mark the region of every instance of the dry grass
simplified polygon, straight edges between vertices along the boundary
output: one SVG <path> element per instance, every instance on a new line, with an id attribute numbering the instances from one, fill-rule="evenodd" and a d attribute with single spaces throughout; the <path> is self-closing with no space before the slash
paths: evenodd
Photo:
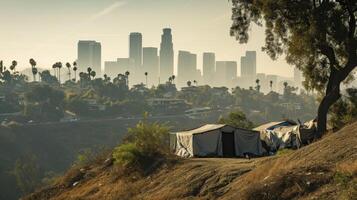
<path id="1" fill-rule="evenodd" d="M 85 170 L 83 177 L 77 186 L 65 188 L 65 184 L 52 186 L 32 195 L 38 198 L 26 198 L 31 200 L 44 199 L 60 200 L 83 199 L 101 199 L 105 200 L 124 199 L 145 199 L 149 200 L 194 199 L 265 199 L 269 200 L 278 199 L 352 199 L 357 196 L 356 190 L 357 154 L 357 122 L 335 134 L 330 134 L 319 141 L 301 149 L 278 156 L 254 159 L 250 160 L 244 159 L 192 159 L 169 163 L 166 162 L 153 172 L 145 175 L 129 172 L 114 166 L 103 168 L 103 164 L 94 165 Z M 67 173 L 67 181 L 72 180 L 79 176 L 78 171 Z"/>

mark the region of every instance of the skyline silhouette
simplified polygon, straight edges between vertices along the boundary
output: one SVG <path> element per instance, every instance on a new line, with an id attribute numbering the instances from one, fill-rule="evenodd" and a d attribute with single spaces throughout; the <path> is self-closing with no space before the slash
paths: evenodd
<path id="1" fill-rule="evenodd" d="M 158 47 L 161 39 L 162 27 L 171 27 L 173 30 L 175 50 L 183 49 L 198 54 L 198 68 L 202 70 L 202 57 L 201 52 L 215 52 L 217 57 L 223 60 L 238 60 L 248 50 L 257 50 L 257 71 L 263 73 L 270 73 L 293 77 L 293 67 L 287 67 L 286 62 L 281 59 L 273 62 L 265 53 L 259 50 L 264 43 L 264 29 L 254 27 L 250 41 L 247 45 L 239 45 L 235 39 L 229 36 L 229 29 L 231 25 L 231 7 L 228 1 L 200 0 L 195 1 L 181 0 L 173 0 L 169 2 L 161 0 L 154 1 L 150 0 L 116 1 L 112 0 L 96 1 L 74 1 L 65 0 L 60 3 L 52 3 L 42 0 L 36 0 L 29 2 L 21 2 L 1 1 L 0 5 L 4 10 L 0 15 L 3 21 L 0 42 L 0 58 L 6 62 L 13 60 L 18 60 L 20 70 L 28 67 L 28 59 L 32 57 L 39 61 L 38 65 L 42 68 L 48 68 L 55 62 L 76 60 L 76 43 L 80 40 L 94 40 L 102 43 L 103 55 L 102 61 L 109 60 L 114 60 L 119 57 L 128 57 L 127 49 L 128 45 L 127 34 L 131 32 L 140 32 L 144 35 L 143 40 L 143 46 Z M 196 12 L 197 5 L 201 7 L 200 12 Z M 5 20 L 10 16 L 13 20 Z"/>

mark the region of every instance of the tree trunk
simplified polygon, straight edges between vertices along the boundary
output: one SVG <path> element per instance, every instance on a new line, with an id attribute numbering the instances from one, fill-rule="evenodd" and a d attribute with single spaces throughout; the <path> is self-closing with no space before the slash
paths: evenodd
<path id="1" fill-rule="evenodd" d="M 327 115 L 330 108 L 334 103 L 338 101 L 341 96 L 340 93 L 340 83 L 342 82 L 338 82 L 331 80 L 330 81 L 327 88 L 325 97 L 322 100 L 320 104 L 318 109 L 317 124 L 317 135 L 318 139 L 320 137 L 326 132 L 327 128 Z"/>

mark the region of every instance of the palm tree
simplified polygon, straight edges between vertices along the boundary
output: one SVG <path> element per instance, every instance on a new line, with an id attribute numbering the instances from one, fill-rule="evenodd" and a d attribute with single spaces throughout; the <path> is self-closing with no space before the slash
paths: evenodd
<path id="1" fill-rule="evenodd" d="M 256 89 L 259 93 L 260 91 L 260 83 L 259 85 L 260 81 L 259 79 L 256 79 L 255 83 L 256 81 Z"/>
<path id="2" fill-rule="evenodd" d="M 37 68 L 33 67 L 32 70 L 33 77 L 33 81 L 36 81 L 36 76 L 38 72 Z"/>
<path id="3" fill-rule="evenodd" d="M 146 80 L 146 85 L 148 88 L 148 72 L 143 73 L 145 74 Z"/>
<path id="4" fill-rule="evenodd" d="M 127 86 L 129 87 L 129 78 L 130 72 L 128 71 L 126 71 L 125 74 L 127 82 Z"/>
<path id="5" fill-rule="evenodd" d="M 89 79 L 91 79 L 91 74 L 90 76 L 92 69 L 93 68 L 89 67 L 88 66 L 87 71 Z"/>
<path id="6" fill-rule="evenodd" d="M 191 81 L 187 81 L 187 86 L 190 87 L 191 87 L 192 82 Z"/>
<path id="7" fill-rule="evenodd" d="M 18 61 L 13 60 L 12 63 L 11 67 L 10 65 L 10 70 L 13 71 L 14 74 L 15 70 L 15 69 L 18 63 L 16 62 Z"/>
<path id="8" fill-rule="evenodd" d="M 67 62 L 66 65 L 66 66 L 68 70 L 68 79 L 70 82 L 71 78 L 71 64 Z"/>
<path id="9" fill-rule="evenodd" d="M 193 81 L 196 86 L 198 85 L 198 82 L 195 80 Z"/>
<path id="10" fill-rule="evenodd" d="M 54 76 L 57 77 L 56 73 L 57 63 L 56 63 L 52 65 L 52 67 L 54 71 Z"/>
<path id="11" fill-rule="evenodd" d="M 75 74 L 75 83 L 76 81 L 76 72 L 78 68 L 77 67 L 77 63 L 75 62 L 73 62 L 73 70 Z"/>
<path id="12" fill-rule="evenodd" d="M 172 79 L 173 83 L 173 85 L 176 77 L 175 75 L 174 75 L 172 75 Z"/>
<path id="13" fill-rule="evenodd" d="M 37 73 L 37 69 L 35 68 L 37 64 L 35 60 L 34 60 L 32 57 L 29 61 L 30 64 L 32 69 L 33 77 L 33 81 L 35 81 L 35 78 L 37 77 L 35 77 Z"/>
<path id="14" fill-rule="evenodd" d="M 284 85 L 284 89 L 286 89 L 288 86 L 288 82 L 285 81 L 283 84 Z"/>
<path id="15" fill-rule="evenodd" d="M 274 81 L 270 80 L 270 88 L 272 92 L 273 88 L 272 90 L 273 87 L 273 82 Z"/>
<path id="16" fill-rule="evenodd" d="M 61 69 L 63 65 L 61 64 L 63 63 L 59 62 L 57 64 L 58 72 L 58 76 L 59 84 L 61 84 L 61 81 L 60 74 L 61 76 L 60 72 L 61 74 Z"/>
<path id="17" fill-rule="evenodd" d="M 96 77 L 96 72 L 95 71 L 91 71 L 90 74 L 90 76 L 92 76 L 94 80 L 95 75 Z"/>

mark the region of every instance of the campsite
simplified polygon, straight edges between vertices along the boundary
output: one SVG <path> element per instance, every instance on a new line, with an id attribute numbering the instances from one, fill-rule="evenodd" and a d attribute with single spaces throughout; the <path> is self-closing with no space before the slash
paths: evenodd
<path id="1" fill-rule="evenodd" d="M 274 155 L 278 151 L 286 148 L 297 149 L 312 142 L 316 134 L 316 124 L 313 120 L 309 121 L 304 124 L 298 124 L 291 120 L 285 120 L 285 121 L 265 123 L 251 130 L 239 128 L 224 124 L 207 124 L 195 129 L 173 133 L 170 134 L 170 148 L 176 155 L 184 158 L 197 157 L 253 157 L 258 157 L 270 155 Z"/>

